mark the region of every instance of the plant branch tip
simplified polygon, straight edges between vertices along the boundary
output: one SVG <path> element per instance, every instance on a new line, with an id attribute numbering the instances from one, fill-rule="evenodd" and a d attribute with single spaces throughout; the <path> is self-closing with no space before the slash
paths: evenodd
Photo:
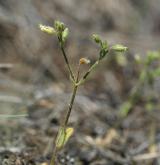
<path id="1" fill-rule="evenodd" d="M 117 52 L 126 52 L 128 49 L 129 48 L 120 44 L 117 44 L 113 46 L 112 45 L 111 49 Z"/>
<path id="2" fill-rule="evenodd" d="M 41 31 L 46 33 L 49 34 L 55 34 L 56 32 L 54 28 L 53 27 L 40 24 L 39 23 L 39 27 Z"/>

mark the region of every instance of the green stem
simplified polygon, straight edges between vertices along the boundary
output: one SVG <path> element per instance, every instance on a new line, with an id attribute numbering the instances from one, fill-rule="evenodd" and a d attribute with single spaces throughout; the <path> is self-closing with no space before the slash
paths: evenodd
<path id="1" fill-rule="evenodd" d="M 72 94 L 69 105 L 65 118 L 63 122 L 60 127 L 60 128 L 64 128 L 64 130 L 67 126 L 69 119 L 72 109 L 76 94 L 78 87 L 79 86 L 75 84 L 78 83 L 79 79 L 80 69 L 80 63 L 78 66 L 77 72 L 76 83 L 74 83 L 74 86 Z M 55 146 L 51 160 L 50 165 L 56 165 L 55 162 L 58 149 L 57 148 L 55 143 Z"/>
<path id="2" fill-rule="evenodd" d="M 50 165 L 57 165 L 55 163 L 57 152 L 57 148 L 54 148 L 53 155 L 52 154 Z"/>
<path id="3" fill-rule="evenodd" d="M 68 123 L 68 122 L 72 109 L 75 98 L 78 87 L 77 85 L 74 85 L 72 96 L 70 101 L 68 110 L 64 121 L 64 126 L 66 127 Z"/>
<path id="4" fill-rule="evenodd" d="M 58 38 L 60 45 L 60 49 L 61 47 L 62 54 L 64 58 L 65 62 L 67 65 L 68 70 L 73 81 L 75 81 L 75 77 L 72 70 L 70 65 L 66 54 L 64 49 L 62 41 L 61 42 L 60 38 Z"/>
<path id="5" fill-rule="evenodd" d="M 75 84 L 78 83 L 79 79 L 80 67 L 80 63 L 78 66 L 77 73 L 76 82 L 75 82 L 72 94 L 68 109 L 64 122 L 64 126 L 67 126 L 68 122 L 72 109 L 76 94 L 78 87 L 79 86 Z"/>
<path id="6" fill-rule="evenodd" d="M 87 78 L 93 69 L 99 64 L 100 60 L 97 60 L 89 69 L 80 80 L 77 84 L 78 86 L 82 84 L 83 82 L 84 84 L 84 82 Z"/>

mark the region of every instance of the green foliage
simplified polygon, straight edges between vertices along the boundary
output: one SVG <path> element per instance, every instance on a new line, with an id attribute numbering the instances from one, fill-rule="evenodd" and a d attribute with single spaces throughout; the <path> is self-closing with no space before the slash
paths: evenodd
<path id="1" fill-rule="evenodd" d="M 65 26 L 63 22 L 57 21 L 54 22 L 54 27 L 57 32 L 61 33 L 65 30 Z"/>
<path id="2" fill-rule="evenodd" d="M 144 85 L 147 86 L 147 90 L 152 89 L 156 78 L 160 76 L 160 52 L 156 51 L 149 51 L 143 60 L 139 55 L 135 55 L 135 61 L 139 66 L 140 68 L 139 77 L 137 81 L 137 83 L 131 90 L 129 98 L 120 108 L 120 113 L 123 117 L 127 116 L 131 109 L 135 106 L 137 102 L 141 99 L 145 100 L 144 96 L 143 95 Z M 153 110 L 154 108 L 154 104 L 150 101 L 146 100 L 145 103 L 146 103 L 145 108 L 149 111 Z"/>
<path id="3" fill-rule="evenodd" d="M 100 35 L 94 34 L 93 33 L 92 37 L 94 41 L 98 44 L 102 43 L 101 42 L 101 40 L 99 36 Z"/>
<path id="4" fill-rule="evenodd" d="M 147 53 L 147 56 L 145 60 L 144 59 L 144 63 L 147 67 L 148 66 L 153 62 L 157 60 L 160 60 L 160 52 L 155 51 L 151 51 Z"/>
<path id="5" fill-rule="evenodd" d="M 27 117 L 29 115 L 27 114 L 21 114 L 13 115 L 9 115 L 3 114 L 5 115 L 1 114 L 0 115 L 1 120 L 2 119 L 6 118 L 10 119 L 8 118 L 16 118 Z"/>
<path id="6" fill-rule="evenodd" d="M 99 35 L 95 34 L 92 35 L 93 41 L 95 41 L 95 43 L 97 43 L 100 47 L 99 57 L 99 61 L 103 59 L 107 54 L 109 51 L 109 47 L 107 43 L 107 42 L 102 40 Z"/>
<path id="7" fill-rule="evenodd" d="M 60 127 L 59 130 L 56 140 L 56 146 L 58 150 L 62 149 L 65 145 L 69 139 L 72 135 L 74 131 L 74 129 L 72 128 L 68 128 Z"/>
<path id="8" fill-rule="evenodd" d="M 120 108 L 120 115 L 124 117 L 128 114 L 132 107 L 133 106 L 131 101 L 126 101 L 125 104 L 124 102 Z"/>

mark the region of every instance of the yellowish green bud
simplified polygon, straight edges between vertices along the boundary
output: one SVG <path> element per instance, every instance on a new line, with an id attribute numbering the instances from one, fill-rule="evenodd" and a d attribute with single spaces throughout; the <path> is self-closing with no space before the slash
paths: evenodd
<path id="1" fill-rule="evenodd" d="M 69 33 L 69 29 L 67 28 L 66 27 L 62 33 L 62 38 L 63 42 L 65 42 L 67 38 Z"/>
<path id="2" fill-rule="evenodd" d="M 55 21 L 54 26 L 54 28 L 57 30 L 55 31 L 62 32 L 65 30 L 65 26 L 63 22 L 57 21 Z"/>
<path id="3" fill-rule="evenodd" d="M 134 57 L 135 61 L 138 63 L 140 63 L 141 62 L 141 58 L 137 53 Z"/>
<path id="4" fill-rule="evenodd" d="M 93 40 L 97 43 L 100 43 L 101 41 L 100 37 L 98 36 L 100 35 L 94 34 L 92 36 Z"/>
<path id="5" fill-rule="evenodd" d="M 112 46 L 112 48 L 111 49 L 118 52 L 124 52 L 128 50 L 128 48 L 120 44 L 119 44 Z"/>
<path id="6" fill-rule="evenodd" d="M 51 34 L 55 34 L 56 33 L 54 28 L 49 26 L 47 26 L 40 24 L 39 26 L 40 30 L 46 33 Z"/>
<path id="7" fill-rule="evenodd" d="M 116 56 L 116 60 L 119 65 L 124 67 L 125 66 L 127 65 L 127 60 L 126 56 L 122 56 L 121 54 L 117 54 Z"/>

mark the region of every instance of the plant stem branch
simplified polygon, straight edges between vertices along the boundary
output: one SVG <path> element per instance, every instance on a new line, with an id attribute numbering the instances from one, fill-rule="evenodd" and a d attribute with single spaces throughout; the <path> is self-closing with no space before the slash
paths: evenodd
<path id="1" fill-rule="evenodd" d="M 68 123 L 68 122 L 72 109 L 75 98 L 78 87 L 79 86 L 74 85 L 73 91 L 69 105 L 69 106 L 64 122 L 64 126 L 66 127 Z"/>
<path id="2" fill-rule="evenodd" d="M 60 49 L 61 47 L 62 54 L 64 58 L 65 62 L 67 65 L 68 70 L 73 81 L 75 81 L 75 77 L 72 70 L 70 65 L 66 54 L 64 49 L 63 45 L 59 39 L 60 45 Z"/>
<path id="3" fill-rule="evenodd" d="M 64 126 L 67 126 L 68 122 L 72 109 L 76 94 L 78 87 L 79 86 L 75 84 L 78 83 L 79 79 L 80 68 L 80 64 L 79 63 L 77 71 L 76 82 L 75 82 L 72 94 L 71 99 L 70 101 L 68 110 L 64 121 Z"/>
<path id="4" fill-rule="evenodd" d="M 80 63 L 78 66 L 76 79 L 75 83 L 73 82 L 74 87 L 73 90 L 69 105 L 65 118 L 61 126 L 59 127 L 62 128 L 63 126 L 64 130 L 67 126 L 69 119 L 72 109 L 76 94 L 78 87 L 79 86 L 75 84 L 78 83 L 79 79 L 80 69 Z M 56 144 L 55 145 L 55 146 L 51 160 L 50 165 L 57 165 L 55 164 L 57 152 L 58 150 Z"/>
<path id="5" fill-rule="evenodd" d="M 57 152 L 57 148 L 55 146 L 52 157 L 51 158 L 50 165 L 57 165 L 55 163 Z"/>
<path id="6" fill-rule="evenodd" d="M 93 69 L 99 64 L 100 60 L 97 60 L 89 69 L 80 80 L 77 85 L 79 86 L 80 85 L 85 81 Z"/>

